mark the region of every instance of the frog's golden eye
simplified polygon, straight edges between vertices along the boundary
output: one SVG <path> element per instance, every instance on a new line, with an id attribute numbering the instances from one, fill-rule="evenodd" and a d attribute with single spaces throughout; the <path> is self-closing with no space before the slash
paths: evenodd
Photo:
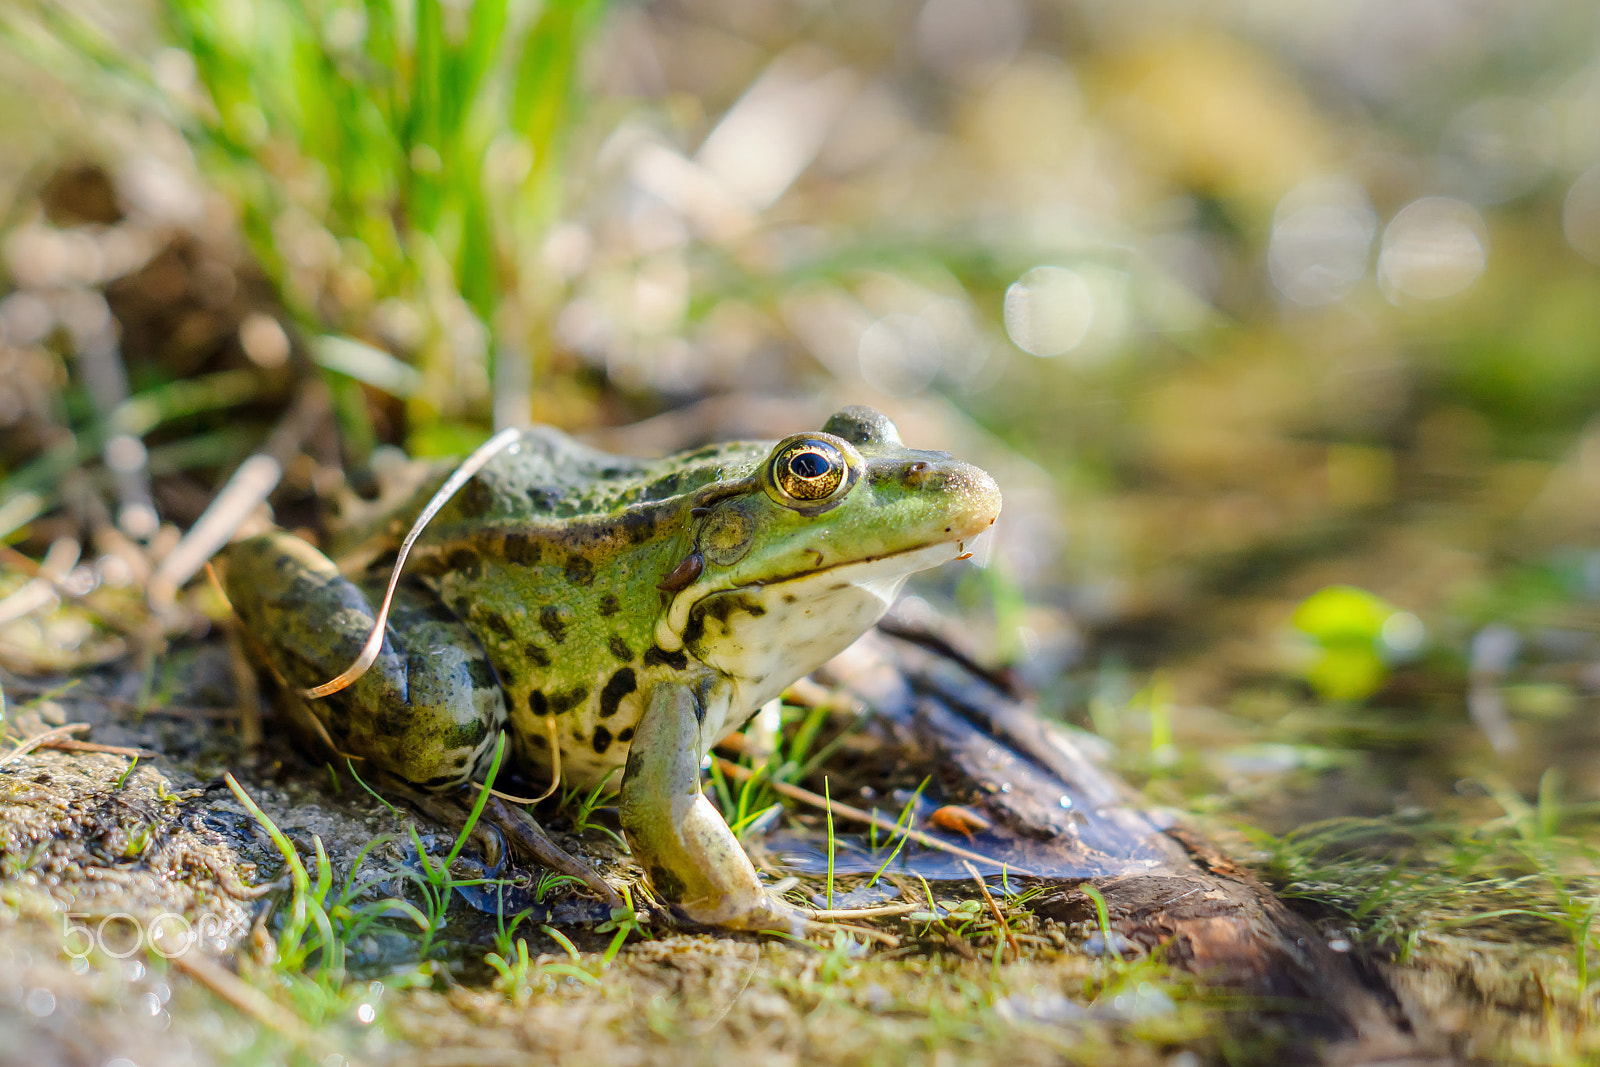
<path id="1" fill-rule="evenodd" d="M 845 458 L 836 447 L 824 441 L 811 439 L 800 441 L 778 451 L 771 462 L 771 481 L 785 497 L 803 504 L 819 502 L 832 496 L 844 482 L 847 469 Z"/>

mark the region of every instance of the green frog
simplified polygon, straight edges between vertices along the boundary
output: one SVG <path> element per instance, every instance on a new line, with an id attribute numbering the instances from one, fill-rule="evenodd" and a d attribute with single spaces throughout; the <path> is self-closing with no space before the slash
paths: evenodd
<path id="1" fill-rule="evenodd" d="M 833 415 L 821 429 L 767 442 L 728 442 L 656 459 L 623 458 L 591 449 L 546 426 L 527 429 L 467 481 L 416 541 L 392 608 L 378 660 L 354 685 L 301 705 L 328 744 L 427 794 L 454 794 L 483 776 L 502 732 L 519 769 L 585 787 L 620 772 L 620 818 L 626 839 L 652 887 L 683 920 L 738 929 L 790 929 L 797 913 L 767 891 L 746 854 L 700 788 L 701 761 L 711 746 L 876 624 L 911 573 L 960 557 L 1000 512 L 1000 494 L 990 475 L 943 452 L 908 449 L 888 417 L 852 406 Z M 383 587 L 375 567 L 347 578 L 328 556 L 286 532 L 239 541 L 226 555 L 226 589 L 252 648 L 287 688 L 315 687 L 349 666 L 374 627 Z M 381 566 L 448 471 L 444 469 L 365 540 Z M 494 804 L 490 816 L 532 821 L 520 808 Z M 565 870 L 560 857 L 534 841 L 527 850 Z M 590 885 L 614 899 L 609 886 L 583 868 Z"/>

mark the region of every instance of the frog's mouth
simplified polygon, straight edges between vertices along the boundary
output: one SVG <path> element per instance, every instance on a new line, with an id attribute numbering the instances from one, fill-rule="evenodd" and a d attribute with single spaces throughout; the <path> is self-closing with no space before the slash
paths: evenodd
<path id="1" fill-rule="evenodd" d="M 833 574 L 842 580 L 849 578 L 849 584 L 860 584 L 858 573 L 865 577 L 880 571 L 897 573 L 904 576 L 967 556 L 965 541 L 941 541 L 895 552 L 826 564 L 821 550 L 811 549 L 819 558 L 818 566 L 787 575 L 738 585 L 736 589 L 766 588 L 804 582 L 825 575 Z"/>
<path id="2" fill-rule="evenodd" d="M 849 600 L 849 607 L 836 618 L 836 631 L 852 631 L 849 641 L 871 627 L 892 605 L 910 574 L 965 557 L 971 537 L 963 540 L 942 540 L 895 552 L 820 565 L 797 572 L 716 589 L 692 597 L 692 588 L 676 596 L 657 624 L 657 641 L 665 651 L 676 651 L 693 640 L 707 613 L 731 627 L 734 615 L 743 614 L 757 620 L 771 615 L 767 625 L 783 626 L 782 616 L 801 615 L 827 620 L 836 609 L 834 601 Z"/>

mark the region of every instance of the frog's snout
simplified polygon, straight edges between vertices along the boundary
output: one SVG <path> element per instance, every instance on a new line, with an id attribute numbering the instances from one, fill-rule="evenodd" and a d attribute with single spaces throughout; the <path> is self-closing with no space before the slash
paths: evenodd
<path id="1" fill-rule="evenodd" d="M 984 470 L 940 453 L 926 453 L 902 467 L 901 482 L 907 488 L 922 493 L 937 494 L 938 510 L 934 513 L 945 524 L 942 533 L 947 540 L 968 540 L 992 525 L 1001 510 L 1001 494 L 993 478 Z"/>
<path id="2" fill-rule="evenodd" d="M 947 490 L 953 498 L 957 521 L 952 524 L 952 535 L 964 540 L 977 535 L 992 525 L 1001 511 L 1002 501 L 1000 490 L 992 476 L 980 468 L 957 461 L 952 461 Z"/>

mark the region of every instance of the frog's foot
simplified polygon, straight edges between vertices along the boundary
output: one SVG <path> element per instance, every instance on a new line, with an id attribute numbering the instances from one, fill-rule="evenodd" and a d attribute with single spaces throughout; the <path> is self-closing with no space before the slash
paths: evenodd
<path id="1" fill-rule="evenodd" d="M 518 805 L 507 803 L 497 796 L 490 796 L 481 817 L 488 820 L 512 842 L 513 851 L 550 869 L 577 879 L 612 908 L 625 908 L 626 904 L 614 888 L 589 866 L 571 855 L 551 840 L 533 816 Z"/>
<path id="2" fill-rule="evenodd" d="M 472 839 L 482 848 L 488 867 L 498 866 L 502 841 L 508 842 L 512 853 L 521 859 L 574 878 L 612 908 L 626 907 L 621 897 L 596 871 L 564 850 L 551 839 L 532 816 L 520 808 L 491 794 L 473 831 Z M 467 790 L 445 794 L 421 790 L 407 784 L 391 781 L 388 785 L 430 818 L 445 826 L 457 829 L 466 823 L 474 797 Z M 488 832 L 491 827 L 499 834 Z"/>
<path id="3" fill-rule="evenodd" d="M 798 934 L 807 924 L 799 912 L 770 893 L 759 879 L 751 861 L 719 813 L 703 795 L 700 785 L 701 742 L 696 698 L 685 685 L 664 682 L 654 688 L 633 740 L 621 790 L 620 817 L 628 843 L 654 888 L 667 899 L 676 914 L 693 923 L 734 929 Z"/>

